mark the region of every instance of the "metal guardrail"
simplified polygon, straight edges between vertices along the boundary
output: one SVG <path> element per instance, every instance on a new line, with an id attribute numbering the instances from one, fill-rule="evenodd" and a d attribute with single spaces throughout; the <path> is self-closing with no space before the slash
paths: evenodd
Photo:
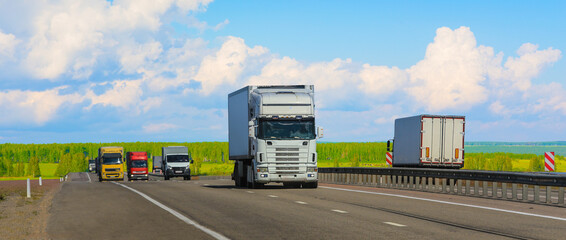
<path id="1" fill-rule="evenodd" d="M 370 168 L 353 167 L 349 168 L 319 168 L 318 173 L 340 173 L 363 174 L 390 175 L 427 177 L 453 179 L 485 181 L 501 182 L 523 184 L 545 186 L 559 186 L 566 187 L 566 174 L 537 173 L 509 172 L 486 171 L 468 170 L 442 169 L 420 168 Z"/>
<path id="2" fill-rule="evenodd" d="M 366 168 L 355 167 L 351 168 L 319 168 L 319 181 L 329 183 L 363 185 L 378 187 L 402 189 L 482 197 L 516 201 L 540 203 L 557 206 L 564 206 L 564 192 L 566 185 L 566 174 L 544 173 L 526 173 L 444 169 L 418 168 Z"/>

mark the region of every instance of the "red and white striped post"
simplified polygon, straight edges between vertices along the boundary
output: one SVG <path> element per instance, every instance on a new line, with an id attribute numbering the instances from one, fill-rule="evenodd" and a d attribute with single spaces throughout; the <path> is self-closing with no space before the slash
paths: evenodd
<path id="1" fill-rule="evenodd" d="M 545 152 L 545 171 L 547 172 L 551 172 L 555 171 L 555 159 L 554 152 Z"/>
<path id="2" fill-rule="evenodd" d="M 386 162 L 388 166 L 392 166 L 392 153 L 390 152 L 386 152 Z"/>

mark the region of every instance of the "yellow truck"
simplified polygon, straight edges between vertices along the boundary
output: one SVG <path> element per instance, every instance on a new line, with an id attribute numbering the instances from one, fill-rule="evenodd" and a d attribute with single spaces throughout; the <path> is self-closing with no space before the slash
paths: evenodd
<path id="1" fill-rule="evenodd" d="M 110 180 L 124 180 L 124 169 L 123 164 L 124 154 L 123 147 L 108 146 L 110 147 L 100 147 L 98 151 L 98 156 L 96 159 L 96 165 L 99 181 Z"/>

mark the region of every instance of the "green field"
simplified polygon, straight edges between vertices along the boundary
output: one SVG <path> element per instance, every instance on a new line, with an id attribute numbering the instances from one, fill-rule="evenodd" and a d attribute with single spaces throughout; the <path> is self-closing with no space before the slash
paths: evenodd
<path id="1" fill-rule="evenodd" d="M 133 143 L 103 143 L 39 144 L 0 144 L 0 180 L 15 179 L 25 179 L 31 175 L 28 166 L 31 161 L 39 162 L 40 175 L 44 178 L 56 178 L 69 172 L 86 170 L 89 159 L 96 157 L 98 147 L 103 146 L 123 146 L 126 151 L 145 151 L 150 155 L 149 165 L 152 166 L 151 156 L 160 154 L 161 146 L 187 146 L 194 161 L 190 169 L 194 175 L 230 175 L 233 169 L 233 161 L 228 160 L 228 142 L 182 143 L 135 142 Z M 543 158 L 544 152 L 551 151 L 556 152 L 556 171 L 561 172 L 566 172 L 566 142 L 518 143 L 484 142 L 472 142 L 466 144 L 465 169 L 501 171 L 533 172 L 544 171 L 544 163 Z M 318 167 L 387 167 L 385 162 L 386 144 L 382 142 L 362 142 L 358 143 L 317 143 Z"/>

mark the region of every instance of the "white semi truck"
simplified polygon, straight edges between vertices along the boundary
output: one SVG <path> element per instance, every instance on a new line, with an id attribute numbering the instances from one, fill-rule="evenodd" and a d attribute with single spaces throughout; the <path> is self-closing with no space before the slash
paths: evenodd
<path id="1" fill-rule="evenodd" d="M 237 187 L 244 187 L 257 188 L 271 182 L 282 183 L 286 186 L 309 188 L 318 188 L 316 139 L 322 137 L 322 129 L 315 129 L 314 90 L 314 85 L 288 85 L 286 86 L 247 86 L 228 95 L 229 143 L 229 159 L 235 161 L 234 171 L 232 177 Z"/>

